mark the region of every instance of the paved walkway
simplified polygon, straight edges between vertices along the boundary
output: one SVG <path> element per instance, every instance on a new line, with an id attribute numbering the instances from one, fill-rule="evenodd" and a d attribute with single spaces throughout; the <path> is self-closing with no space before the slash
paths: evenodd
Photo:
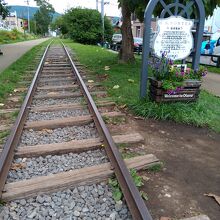
<path id="1" fill-rule="evenodd" d="M 29 50 L 33 47 L 47 40 L 48 40 L 48 38 L 44 38 L 42 39 L 32 40 L 28 41 L 11 44 L 0 45 L 0 48 L 4 54 L 3 56 L 0 56 L 0 73 L 9 66 L 13 63 Z"/>
<path id="2" fill-rule="evenodd" d="M 208 73 L 206 77 L 203 78 L 202 88 L 215 95 L 219 97 L 220 97 L 220 74 L 210 73 Z"/>

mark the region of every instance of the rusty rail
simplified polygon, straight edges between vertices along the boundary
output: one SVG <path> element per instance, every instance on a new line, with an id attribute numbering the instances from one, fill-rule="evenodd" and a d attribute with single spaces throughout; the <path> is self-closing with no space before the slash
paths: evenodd
<path id="1" fill-rule="evenodd" d="M 11 164 L 13 160 L 15 148 L 19 142 L 20 138 L 24 125 L 26 119 L 28 114 L 28 108 L 30 104 L 32 101 L 33 95 L 36 89 L 38 78 L 43 66 L 45 58 L 47 54 L 49 48 L 52 42 L 52 40 L 48 45 L 41 60 L 39 65 L 32 82 L 22 105 L 18 116 L 9 136 L 7 141 L 4 146 L 4 147 L 0 156 L 0 197 L 1 197 L 7 177 Z"/>
<path id="2" fill-rule="evenodd" d="M 88 102 L 89 109 L 92 114 L 97 128 L 102 137 L 105 144 L 105 148 L 111 164 L 118 180 L 126 201 L 130 211 L 134 220 L 153 220 L 143 200 L 140 195 L 138 190 L 135 185 L 125 164 L 117 147 L 114 142 L 112 137 L 101 116 L 98 110 L 92 97 L 89 92 L 87 87 L 81 77 L 66 47 L 62 41 L 62 44 L 76 75 L 78 83 L 79 83 L 82 90 Z"/>

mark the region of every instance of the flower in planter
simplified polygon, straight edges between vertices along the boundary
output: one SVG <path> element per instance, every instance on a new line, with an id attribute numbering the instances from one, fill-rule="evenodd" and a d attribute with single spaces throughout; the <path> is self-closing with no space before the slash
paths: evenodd
<path id="1" fill-rule="evenodd" d="M 162 81 L 162 88 L 168 92 L 168 94 L 174 94 L 179 92 L 184 86 L 185 81 L 188 80 L 196 80 L 200 81 L 202 77 L 206 76 L 207 75 L 207 71 L 205 68 L 201 68 L 196 71 L 193 70 L 189 68 L 184 64 L 180 65 L 174 65 L 174 62 L 170 59 L 167 58 L 167 52 L 163 52 L 161 58 L 153 57 L 152 61 L 148 64 L 152 67 L 151 68 L 153 74 L 153 78 L 158 81 Z"/>

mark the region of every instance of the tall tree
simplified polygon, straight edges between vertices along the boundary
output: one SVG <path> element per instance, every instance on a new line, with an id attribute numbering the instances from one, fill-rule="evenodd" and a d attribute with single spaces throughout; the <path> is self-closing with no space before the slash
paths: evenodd
<path id="1" fill-rule="evenodd" d="M 97 10 L 89 9 L 76 8 L 72 8 L 63 15 L 61 19 L 60 17 L 55 24 L 55 28 L 59 27 L 62 34 L 70 36 L 74 41 L 85 44 L 96 44 L 100 42 L 101 42 L 103 29 L 102 31 L 102 28 L 101 15 Z M 109 20 L 106 18 L 104 19 L 105 29 L 105 38 L 106 40 L 110 40 L 113 33 L 113 29 L 111 25 Z"/>
<path id="2" fill-rule="evenodd" d="M 149 2 L 149 0 L 118 0 L 119 4 L 119 8 L 120 6 L 122 10 L 122 18 L 123 22 L 121 30 L 122 30 L 122 38 L 123 38 L 122 42 L 122 46 L 119 55 L 119 59 L 123 62 L 127 62 L 132 61 L 135 59 L 133 53 L 133 38 L 131 30 L 131 14 L 135 12 L 138 17 L 141 21 L 143 21 L 145 8 Z M 205 7 L 206 12 L 206 16 L 212 15 L 213 14 L 213 10 L 218 6 L 220 6 L 220 0 L 203 0 Z M 160 10 L 161 6 L 162 5 L 158 4 L 155 10 L 155 16 Z M 172 0 L 165 0 L 163 1 L 167 4 L 171 2 L 175 2 Z M 183 3 L 187 2 L 187 0 L 180 0 L 180 2 L 184 2 Z"/>
<path id="3" fill-rule="evenodd" d="M 46 0 L 34 0 L 38 3 L 37 4 L 39 7 L 38 11 L 36 12 L 34 16 L 36 23 L 36 30 L 37 34 L 39 34 L 44 35 L 48 33 L 50 22 L 51 24 L 53 17 L 53 13 L 54 15 L 55 11 L 52 5 Z"/>
<path id="4" fill-rule="evenodd" d="M 0 17 L 1 15 L 4 20 L 7 16 L 9 12 L 8 7 L 4 4 L 4 0 L 0 0 Z"/>

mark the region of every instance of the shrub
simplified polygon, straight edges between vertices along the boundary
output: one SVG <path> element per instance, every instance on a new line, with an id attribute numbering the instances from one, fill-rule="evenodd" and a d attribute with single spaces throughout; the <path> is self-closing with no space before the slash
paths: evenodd
<path id="1" fill-rule="evenodd" d="M 64 16 L 63 20 L 67 25 L 68 34 L 74 41 L 85 44 L 96 44 L 102 41 L 102 26 L 101 17 L 100 13 L 96 10 L 89 9 L 73 8 L 75 9 L 70 9 Z M 109 20 L 105 18 L 105 34 L 106 40 L 110 40 L 108 39 L 111 38 L 112 34 L 112 28 Z"/>

